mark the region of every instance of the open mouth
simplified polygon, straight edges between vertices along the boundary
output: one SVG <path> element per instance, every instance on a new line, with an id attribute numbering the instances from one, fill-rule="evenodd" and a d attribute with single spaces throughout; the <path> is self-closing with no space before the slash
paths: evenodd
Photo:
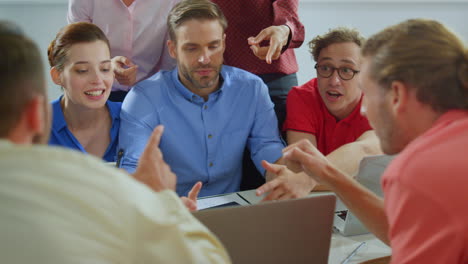
<path id="1" fill-rule="evenodd" d="M 86 95 L 91 96 L 98 96 L 102 95 L 105 91 L 106 90 L 95 90 L 93 91 L 88 91 L 84 92 Z"/>
<path id="2" fill-rule="evenodd" d="M 338 98 L 342 96 L 344 96 L 340 93 L 335 91 L 327 91 L 327 93 L 326 91 L 327 95 L 333 98 Z"/>

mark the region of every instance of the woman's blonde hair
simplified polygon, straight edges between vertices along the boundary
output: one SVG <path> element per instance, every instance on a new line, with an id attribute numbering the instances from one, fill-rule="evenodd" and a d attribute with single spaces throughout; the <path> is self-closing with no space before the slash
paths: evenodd
<path id="1" fill-rule="evenodd" d="M 435 111 L 444 112 L 451 109 L 468 109 L 468 51 L 460 39 L 443 25 L 437 21 L 422 19 L 412 19 L 387 28 L 368 39 L 362 49 L 363 56 L 369 58 L 371 62 L 371 78 L 377 81 L 383 89 L 389 89 L 393 81 L 401 81 L 408 84 L 412 89 L 416 89 L 416 94 L 419 101 L 432 106 Z"/>

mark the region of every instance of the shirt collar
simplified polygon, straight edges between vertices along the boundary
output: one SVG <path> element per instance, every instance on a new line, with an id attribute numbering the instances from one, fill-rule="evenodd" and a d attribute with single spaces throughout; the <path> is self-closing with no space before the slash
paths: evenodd
<path id="1" fill-rule="evenodd" d="M 434 123 L 431 129 L 429 130 L 433 130 L 435 128 L 439 129 L 439 126 L 445 126 L 450 123 L 460 120 L 464 120 L 468 118 L 468 111 L 466 110 L 458 109 L 454 109 L 446 112 L 441 115 Z"/>
<path id="2" fill-rule="evenodd" d="M 361 105 L 364 94 L 362 94 L 360 99 L 359 102 L 351 113 L 345 118 L 339 121 L 342 122 L 348 123 L 350 124 L 354 123 L 353 120 L 360 117 L 364 117 L 361 114 Z"/>
<path id="3" fill-rule="evenodd" d="M 109 113 L 110 113 L 112 119 L 112 123 L 113 123 L 117 120 L 120 119 L 120 114 L 121 104 L 123 103 L 117 102 L 113 102 L 108 100 L 106 103 L 107 108 L 109 109 Z"/>
<path id="4" fill-rule="evenodd" d="M 67 126 L 63 113 L 62 107 L 60 102 L 63 97 L 63 95 L 62 94 L 59 98 L 52 102 L 53 120 L 53 128 L 55 131 L 59 131 L 67 127 Z"/>
<path id="5" fill-rule="evenodd" d="M 172 80 L 177 91 L 187 100 L 192 102 L 197 101 L 204 102 L 204 99 L 201 97 L 192 92 L 186 87 L 182 84 L 178 77 L 178 66 L 172 71 L 171 76 Z M 214 95 L 219 96 L 219 95 L 222 91 L 226 85 L 226 73 L 223 66 L 222 68 L 221 66 L 220 77 L 221 87 L 216 91 L 210 94 L 210 97 Z"/>
<path id="6" fill-rule="evenodd" d="M 63 110 L 60 102 L 62 101 L 63 95 L 60 96 L 60 97 L 52 102 L 53 120 L 53 126 L 52 126 L 55 131 L 59 131 L 67 127 L 67 125 L 66 121 L 64 117 Z M 114 122 L 120 118 L 120 113 L 121 103 L 119 103 L 107 101 L 106 104 L 112 119 L 112 124 L 114 124 Z"/>

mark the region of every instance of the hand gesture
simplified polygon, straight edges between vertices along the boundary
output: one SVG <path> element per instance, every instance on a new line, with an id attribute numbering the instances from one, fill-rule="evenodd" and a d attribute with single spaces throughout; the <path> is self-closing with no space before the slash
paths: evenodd
<path id="1" fill-rule="evenodd" d="M 159 125 L 154 130 L 149 140 L 143 153 L 140 158 L 135 173 L 132 175 L 135 179 L 145 184 L 155 191 L 158 192 L 168 189 L 174 191 L 176 184 L 176 175 L 171 170 L 168 164 L 163 159 L 163 155 L 159 147 L 160 140 L 164 129 L 163 125 Z"/>
<path id="2" fill-rule="evenodd" d="M 256 192 L 257 196 L 259 196 L 265 193 L 269 194 L 261 201 L 278 200 L 282 200 L 305 197 L 309 194 L 316 185 L 316 182 L 305 173 L 295 173 L 290 170 L 284 165 L 272 164 L 266 161 L 262 161 L 262 166 L 269 172 L 275 175 L 276 177 L 258 188 Z"/>
<path id="3" fill-rule="evenodd" d="M 127 58 L 123 56 L 116 56 L 111 60 L 113 69 L 115 76 L 116 79 L 121 85 L 132 86 L 136 83 L 136 78 L 138 66 L 134 64 Z"/>
<path id="4" fill-rule="evenodd" d="M 269 64 L 271 64 L 272 60 L 276 60 L 280 57 L 283 47 L 287 44 L 289 37 L 290 31 L 289 27 L 285 25 L 279 26 L 271 26 L 264 29 L 255 37 L 248 37 L 248 43 L 253 52 L 259 59 L 264 60 Z M 269 45 L 267 46 L 260 47 L 260 43 L 265 40 L 269 40 Z"/>
<path id="5" fill-rule="evenodd" d="M 332 178 L 334 174 L 330 172 L 337 171 L 337 169 L 332 166 L 326 157 L 307 139 L 303 139 L 283 149 L 283 156 L 286 161 L 296 163 L 301 170 L 311 177 L 317 182 L 326 186 L 330 186 L 329 182 Z"/>
<path id="6" fill-rule="evenodd" d="M 181 199 L 182 201 L 189 211 L 196 211 L 197 209 L 197 200 L 200 189 L 201 191 L 202 186 L 202 182 L 198 181 L 192 188 L 189 192 L 188 195 L 188 197 L 182 196 Z"/>

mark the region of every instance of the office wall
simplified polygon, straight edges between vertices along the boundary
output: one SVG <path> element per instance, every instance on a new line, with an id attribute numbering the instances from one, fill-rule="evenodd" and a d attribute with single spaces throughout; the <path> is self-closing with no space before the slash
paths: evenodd
<path id="1" fill-rule="evenodd" d="M 313 67 L 314 63 L 309 52 L 307 43 L 314 37 L 327 31 L 331 28 L 339 26 L 345 26 L 354 27 L 360 30 L 365 37 L 369 36 L 388 26 L 410 18 L 428 18 L 435 19 L 445 24 L 460 35 L 464 40 L 466 44 L 468 40 L 468 1 L 420 1 L 416 0 L 400 1 L 396 0 L 390 1 L 380 0 L 368 1 L 346 0 L 331 0 L 327 1 L 311 0 L 300 0 L 299 14 L 302 21 L 306 28 L 305 42 L 296 52 L 300 69 L 298 74 L 299 84 L 304 83 L 316 75 Z"/>
<path id="2" fill-rule="evenodd" d="M 390 0 L 361 1 L 355 0 L 300 0 L 299 15 L 306 28 L 306 40 L 302 47 L 296 50 L 300 69 L 298 74 L 299 84 L 303 83 L 315 76 L 312 59 L 308 51 L 307 42 L 317 35 L 325 32 L 329 29 L 338 26 L 348 26 L 358 28 L 366 37 L 385 27 L 406 19 L 420 17 L 436 19 L 448 25 L 468 42 L 468 0 L 448 1 L 433 1 L 410 0 L 406 1 Z M 30 36 L 38 43 L 43 53 L 44 60 L 46 63 L 46 50 L 49 43 L 57 32 L 66 22 L 67 0 L 0 0 L 0 18 L 17 22 L 24 30 Z M 50 100 L 60 95 L 60 89 L 48 79 Z"/>
<path id="3" fill-rule="evenodd" d="M 47 49 L 48 45 L 60 28 L 66 25 L 67 1 L 55 2 L 41 2 L 38 0 L 30 2 L 23 2 L 20 0 L 7 2 L 5 1 L 0 1 L 0 20 L 8 20 L 13 21 L 20 25 L 26 34 L 38 43 L 40 50 L 42 51 L 44 63 L 46 63 L 46 69 L 50 69 L 47 60 Z M 47 70 L 49 97 L 50 100 L 57 98 L 61 93 L 60 88 L 51 81 Z M 102 1 L 109 1 L 107 0 L 99 0 Z"/>

